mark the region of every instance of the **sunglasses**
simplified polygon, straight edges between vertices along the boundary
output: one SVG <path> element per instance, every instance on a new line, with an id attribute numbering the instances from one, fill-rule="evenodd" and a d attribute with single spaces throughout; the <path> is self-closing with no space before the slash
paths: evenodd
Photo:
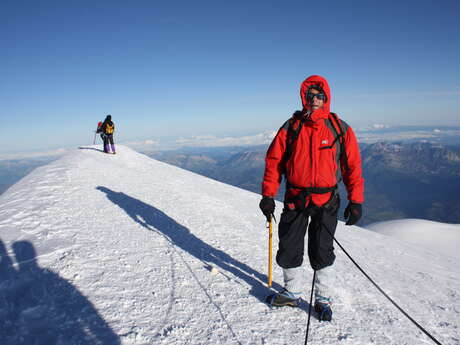
<path id="1" fill-rule="evenodd" d="M 314 93 L 308 92 L 306 96 L 307 96 L 307 99 L 310 103 L 315 97 L 319 100 L 325 101 L 326 100 L 326 96 L 325 94 L 321 92 L 316 94 Z"/>

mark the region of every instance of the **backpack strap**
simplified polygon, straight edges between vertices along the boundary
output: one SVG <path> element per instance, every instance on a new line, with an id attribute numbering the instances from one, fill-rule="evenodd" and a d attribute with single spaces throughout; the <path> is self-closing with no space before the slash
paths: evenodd
<path id="1" fill-rule="evenodd" d="M 298 126 L 294 130 L 294 128 L 293 124 L 290 124 L 287 135 L 287 140 L 286 157 L 286 161 L 289 159 L 292 153 L 293 145 L 294 143 L 297 139 L 303 126 L 304 122 L 303 120 L 300 120 Z"/>
<path id="2" fill-rule="evenodd" d="M 287 121 L 286 122 L 283 127 L 287 129 L 286 148 L 283 159 L 285 163 L 288 161 L 292 153 L 294 143 L 297 139 L 304 124 L 304 120 L 302 115 L 303 115 L 301 111 L 297 111 L 293 114 L 292 118 Z M 294 125 L 298 118 L 299 122 L 296 128 L 294 128 Z"/>
<path id="3" fill-rule="evenodd" d="M 345 134 L 348 129 L 348 125 L 343 121 L 338 118 L 337 114 L 331 112 L 330 115 L 326 121 L 328 126 L 335 134 L 335 138 L 331 146 L 324 148 L 332 148 L 332 146 L 338 144 L 337 150 L 338 152 L 338 160 L 341 164 L 345 164 L 346 169 L 348 169 L 348 160 L 346 156 L 345 141 Z"/>

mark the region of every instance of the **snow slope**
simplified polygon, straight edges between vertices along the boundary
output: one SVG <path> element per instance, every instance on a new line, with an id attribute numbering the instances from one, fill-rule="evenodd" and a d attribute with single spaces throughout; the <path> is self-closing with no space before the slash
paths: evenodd
<path id="1" fill-rule="evenodd" d="M 456 224 L 448 224 L 419 219 L 401 219 L 375 223 L 367 225 L 366 228 L 381 234 L 394 237 L 400 240 L 430 249 L 438 251 L 445 255 L 449 255 L 460 259 L 460 253 L 459 249 L 460 243 L 460 225 Z"/>
<path id="2" fill-rule="evenodd" d="M 304 344 L 307 315 L 307 303 L 300 309 L 271 309 L 263 302 L 269 291 L 266 286 L 267 256 L 267 233 L 264 220 L 258 208 L 259 196 L 148 158 L 120 145 L 117 155 L 105 155 L 95 147 L 81 148 L 46 166 L 37 169 L 0 196 L 0 337 L 2 345 L 21 344 Z M 372 278 L 412 316 L 443 344 L 460 344 L 460 272 L 458 260 L 355 227 L 346 227 L 340 223 L 336 237 Z M 334 311 L 334 322 L 322 323 L 312 319 L 309 344 L 433 344 L 430 340 L 415 327 L 370 284 L 337 247 Z M 305 262 L 305 300 L 309 298 L 312 271 Z M 281 288 L 282 271 L 274 265 L 274 288 Z M 277 204 L 277 219 L 283 205 Z"/>

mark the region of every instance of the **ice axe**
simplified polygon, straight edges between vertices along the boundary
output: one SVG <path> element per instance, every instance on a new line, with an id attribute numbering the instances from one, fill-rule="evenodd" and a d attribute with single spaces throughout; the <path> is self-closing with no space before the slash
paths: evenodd
<path id="1" fill-rule="evenodd" d="M 273 219 L 274 219 L 276 223 L 276 220 L 272 214 L 267 217 L 269 233 L 268 242 L 268 280 L 267 284 L 269 288 L 272 286 L 272 272 L 273 274 L 272 265 L 272 246 L 273 228 L 272 223 L 273 225 Z"/>

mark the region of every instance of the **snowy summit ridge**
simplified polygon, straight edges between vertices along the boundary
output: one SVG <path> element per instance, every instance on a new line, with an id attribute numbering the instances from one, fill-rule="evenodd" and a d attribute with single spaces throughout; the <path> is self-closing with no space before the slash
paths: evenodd
<path id="1" fill-rule="evenodd" d="M 269 291 L 266 286 L 267 258 L 267 233 L 265 221 L 258 208 L 260 196 L 157 161 L 119 145 L 117 155 L 105 155 L 95 147 L 80 148 L 49 164 L 37 169 L 0 196 L 0 338 L 3 345 L 24 344 L 303 344 L 308 308 L 271 309 L 263 302 Z M 460 344 L 460 270 L 454 258 L 442 256 L 357 227 L 346 227 L 340 223 L 335 236 L 376 282 L 416 320 L 444 345 Z M 311 325 L 309 344 L 428 344 L 432 343 L 372 286 L 337 247 L 334 316 L 332 323 L 321 323 L 314 319 Z M 304 261 L 305 279 L 304 299 L 308 300 L 312 274 L 309 264 Z M 282 288 L 282 271 L 274 265 L 274 289 Z M 276 219 L 283 206 L 278 203 Z"/>

